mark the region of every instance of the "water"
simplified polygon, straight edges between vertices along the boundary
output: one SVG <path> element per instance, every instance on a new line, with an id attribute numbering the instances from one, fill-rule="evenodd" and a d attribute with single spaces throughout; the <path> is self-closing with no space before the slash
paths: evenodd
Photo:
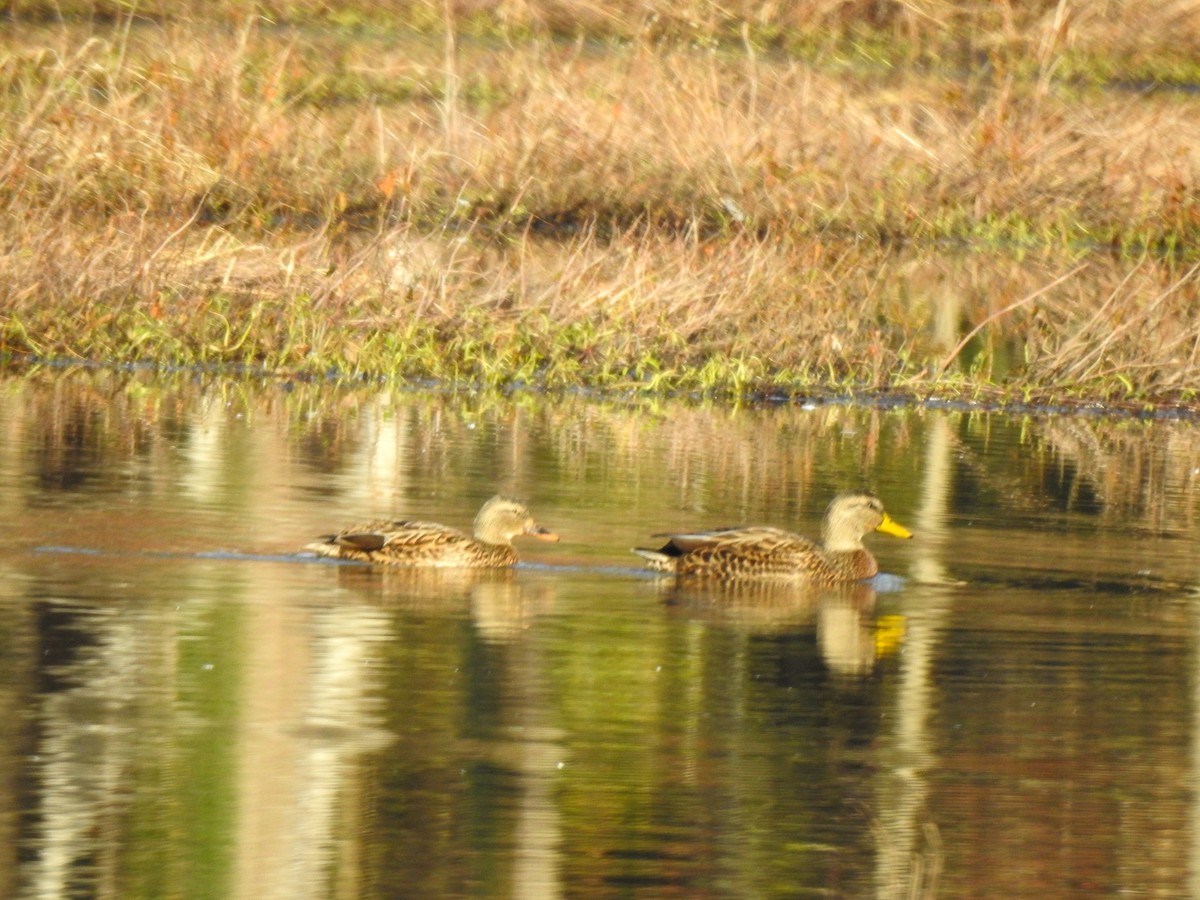
<path id="1" fill-rule="evenodd" d="M 827 407 L 752 409 L 517 396 L 510 399 L 72 372 L 0 380 L 0 501 L 5 511 L 0 588 L 0 896 L 475 897 L 1071 896 L 1200 894 L 1196 559 L 1200 433 L 1195 425 Z M 917 538 L 869 540 L 890 579 L 815 596 L 772 590 L 681 590 L 643 571 L 627 549 L 666 529 L 763 522 L 816 534 L 824 505 L 837 489 L 869 484 Z M 482 500 L 499 490 L 522 496 L 562 543 L 523 542 L 523 564 L 511 572 L 416 574 L 318 562 L 296 555 L 303 543 L 339 525 L 392 512 L 467 526 Z"/>

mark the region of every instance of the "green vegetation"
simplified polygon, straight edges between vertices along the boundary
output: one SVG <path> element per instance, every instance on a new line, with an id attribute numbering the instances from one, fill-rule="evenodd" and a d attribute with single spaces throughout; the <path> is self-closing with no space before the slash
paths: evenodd
<path id="1" fill-rule="evenodd" d="M 0 52 L 0 355 L 249 366 L 285 373 L 727 394 L 865 391 L 975 399 L 1193 405 L 1200 376 L 1198 101 L 1187 92 L 1130 88 L 1199 81 L 1200 17 L 1188 8 L 1131 1 L 1082 6 L 1028 2 L 820 4 L 539 2 L 261 3 L 255 16 L 232 4 L 9 3 Z"/>

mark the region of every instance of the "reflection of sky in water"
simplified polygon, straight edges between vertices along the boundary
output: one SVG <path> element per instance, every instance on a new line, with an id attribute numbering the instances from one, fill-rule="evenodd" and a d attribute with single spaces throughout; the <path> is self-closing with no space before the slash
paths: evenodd
<path id="1" fill-rule="evenodd" d="M 11 538 L 0 555 L 0 655 L 0 769 L 10 773 L 0 797 L 8 853 L 0 893 L 50 897 L 108 884 L 120 895 L 303 896 L 660 895 L 712 884 L 721 896 L 766 895 L 778 887 L 888 895 L 936 881 L 944 895 L 1086 895 L 1091 888 L 1185 895 L 1198 821 L 1187 786 L 1195 780 L 1194 603 L 1198 435 L 1187 425 L 820 407 L 752 409 L 420 394 L 150 381 L 100 372 L 3 382 L 0 410 L 10 437 L 0 448 L 0 493 Z M 656 532 L 763 522 L 817 535 L 824 506 L 836 490 L 872 486 L 916 539 L 867 538 L 885 571 L 868 586 L 817 594 L 780 586 L 686 589 L 641 570 L 629 550 Z M 419 574 L 313 563 L 294 554 L 315 535 L 360 518 L 399 514 L 468 528 L 480 501 L 498 490 L 519 495 L 564 542 L 518 544 L 526 562 L 510 572 Z"/>

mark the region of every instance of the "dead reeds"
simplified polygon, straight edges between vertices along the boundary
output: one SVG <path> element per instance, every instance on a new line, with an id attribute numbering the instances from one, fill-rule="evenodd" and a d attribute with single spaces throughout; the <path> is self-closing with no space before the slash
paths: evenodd
<path id="1" fill-rule="evenodd" d="M 39 25 L 29 19 L 3 36 L 0 155 L 0 351 L 43 356 L 250 364 L 270 369 L 543 384 L 733 392 L 839 390 L 1192 402 L 1198 367 L 1197 289 L 1187 250 L 1200 234 L 1195 190 L 1200 128 L 1191 97 L 1088 86 L 1082 67 L 1095 59 L 1099 75 L 1171 70 L 1200 33 L 1190 5 L 876 4 L 857 15 L 845 5 L 799 4 L 784 10 L 671 4 L 391 4 L 412 28 L 373 32 L 268 27 L 254 19 L 169 2 L 143 11 L 161 19 Z M 1145 12 L 1137 27 L 1163 33 L 1162 54 L 1125 46 L 1119 24 Z M 371 10 L 345 3 L 342 12 L 378 23 Z M 871 61 L 887 37 L 893 57 Z"/>

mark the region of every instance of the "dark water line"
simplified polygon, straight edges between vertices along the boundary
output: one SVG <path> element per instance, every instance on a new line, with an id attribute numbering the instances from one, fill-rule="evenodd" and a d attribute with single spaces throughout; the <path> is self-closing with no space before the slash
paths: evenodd
<path id="1" fill-rule="evenodd" d="M 954 412 L 977 412 L 1046 417 L 1073 416 L 1104 420 L 1169 421 L 1200 422 L 1200 405 L 1132 402 L 1126 405 L 1084 400 L 1062 403 L 1032 403 L 929 397 L 931 386 L 918 386 L 909 391 L 889 391 L 871 387 L 839 391 L 799 385 L 792 389 L 758 391 L 750 390 L 740 397 L 691 391 L 651 391 L 635 388 L 607 389 L 583 385 L 557 389 L 522 381 L 500 386 L 489 386 L 474 382 L 448 383 L 414 378 L 391 385 L 398 391 L 417 393 L 495 392 L 505 396 L 526 394 L 549 397 L 576 396 L 589 400 L 632 403 L 667 400 L 702 403 L 740 402 L 764 406 L 844 406 L 879 410 L 914 409 Z M 281 391 L 291 392 L 297 384 L 327 384 L 333 387 L 368 387 L 374 389 L 390 383 L 384 374 L 348 373 L 332 368 L 322 373 L 284 372 L 242 364 L 215 364 L 183 365 L 151 361 L 121 362 L 36 357 L 10 354 L 0 357 L 0 375 L 7 370 L 43 367 L 59 370 L 105 371 L 200 377 L 250 378 L 263 383 L 275 382 Z"/>
<path id="2" fill-rule="evenodd" d="M 210 559 L 261 562 L 314 563 L 321 565 L 340 566 L 345 565 L 366 567 L 370 564 L 349 560 L 338 560 L 311 554 L 257 554 L 232 551 L 202 551 L 189 553 L 166 551 L 109 551 L 93 548 L 58 545 L 41 545 L 33 548 L 33 553 L 94 556 L 114 558 Z"/>
<path id="3" fill-rule="evenodd" d="M 42 554 L 78 555 L 111 558 L 144 558 L 209 560 L 311 564 L 336 567 L 347 567 L 388 571 L 426 571 L 401 567 L 378 567 L 368 562 L 330 558 L 308 553 L 284 554 L 262 554 L 233 551 L 211 551 L 183 552 L 147 550 L 141 551 L 108 551 L 96 548 L 59 545 L 38 545 L 32 552 Z M 557 565 L 541 563 L 519 562 L 513 569 L 554 573 L 591 573 L 650 580 L 663 577 L 660 573 L 631 566 L 616 566 Z M 427 571 L 440 571 L 435 567 Z"/>

